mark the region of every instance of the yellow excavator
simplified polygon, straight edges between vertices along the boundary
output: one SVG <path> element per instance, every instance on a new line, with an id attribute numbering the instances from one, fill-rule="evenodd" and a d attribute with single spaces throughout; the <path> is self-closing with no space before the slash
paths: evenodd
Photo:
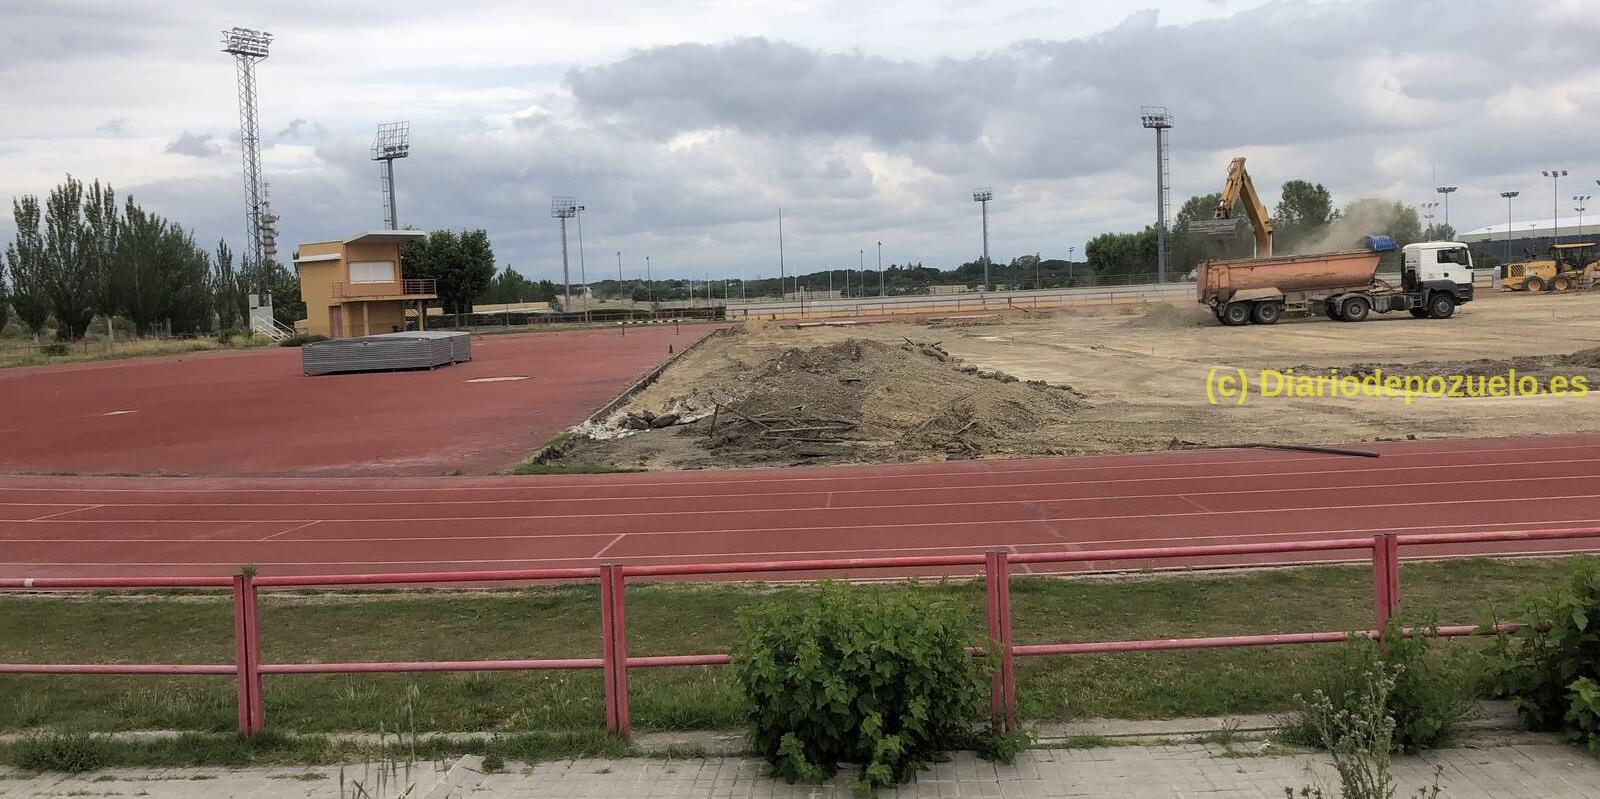
<path id="1" fill-rule="evenodd" d="M 1237 236 L 1241 219 L 1247 219 L 1252 227 L 1255 238 L 1255 257 L 1266 258 L 1273 256 L 1272 245 L 1273 227 L 1268 210 L 1261 200 L 1245 167 L 1246 158 L 1238 156 L 1231 161 L 1222 195 L 1214 210 L 1212 219 L 1191 221 L 1188 226 L 1189 235 L 1214 240 L 1230 240 Z M 1243 218 L 1235 216 L 1236 207 L 1243 201 Z"/>
<path id="2" fill-rule="evenodd" d="M 1593 285 L 1596 276 L 1600 274 L 1600 258 L 1596 252 L 1596 242 L 1552 245 L 1545 259 L 1503 265 L 1501 269 L 1500 287 L 1505 290 L 1536 292 L 1546 291 L 1565 292 L 1574 288 L 1585 288 Z"/>

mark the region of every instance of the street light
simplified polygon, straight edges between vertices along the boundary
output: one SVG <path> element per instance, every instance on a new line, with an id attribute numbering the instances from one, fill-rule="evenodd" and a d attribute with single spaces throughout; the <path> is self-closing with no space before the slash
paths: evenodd
<path id="1" fill-rule="evenodd" d="M 1566 170 L 1553 170 L 1542 170 L 1543 176 L 1551 178 L 1553 183 L 1553 199 L 1552 204 L 1554 225 L 1552 243 L 1559 243 L 1559 212 L 1558 208 L 1559 202 L 1559 178 L 1568 175 Z"/>
<path id="2" fill-rule="evenodd" d="M 989 262 L 987 216 L 987 203 L 993 199 L 993 193 L 991 187 L 980 187 L 972 189 L 972 197 L 974 201 L 980 203 L 982 208 L 982 241 L 983 247 L 984 291 L 988 291 L 989 281 Z"/>
<path id="3" fill-rule="evenodd" d="M 1437 201 L 1420 203 L 1419 207 L 1422 211 L 1422 215 L 1428 222 L 1426 235 L 1430 238 L 1434 238 L 1435 234 L 1432 221 L 1434 217 L 1433 210 L 1441 204 Z"/>
<path id="4" fill-rule="evenodd" d="M 1073 260 L 1073 255 L 1075 251 L 1075 246 L 1068 246 L 1067 273 L 1067 279 L 1070 288 L 1070 281 L 1072 276 L 1071 272 Z"/>
<path id="5" fill-rule="evenodd" d="M 1444 222 L 1445 226 L 1449 227 L 1449 195 L 1457 190 L 1458 186 L 1440 186 L 1436 188 L 1436 192 L 1444 196 Z"/>
<path id="6" fill-rule="evenodd" d="M 864 255 L 864 249 L 858 249 L 858 271 L 862 271 L 862 281 L 859 288 L 860 296 L 864 298 L 865 294 Z"/>
<path id="7" fill-rule="evenodd" d="M 1507 200 L 1508 214 L 1508 220 L 1506 242 L 1506 250 L 1505 263 L 1509 264 L 1511 260 L 1511 234 L 1513 222 L 1512 211 L 1512 200 L 1521 194 L 1519 191 L 1504 191 L 1499 194 Z"/>
<path id="8" fill-rule="evenodd" d="M 885 296 L 885 280 L 882 263 L 882 242 L 877 240 L 877 266 L 880 277 L 880 299 Z"/>
<path id="9" fill-rule="evenodd" d="M 1592 195 L 1574 195 L 1572 199 L 1575 203 L 1579 203 L 1574 208 L 1578 215 L 1578 228 L 1577 233 L 1580 239 L 1584 236 L 1583 213 L 1587 210 L 1585 205 L 1588 200 L 1592 199 Z"/>

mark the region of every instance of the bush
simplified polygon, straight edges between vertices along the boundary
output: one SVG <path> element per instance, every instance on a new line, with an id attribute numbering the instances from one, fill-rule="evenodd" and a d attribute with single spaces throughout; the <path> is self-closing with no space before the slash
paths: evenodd
<path id="1" fill-rule="evenodd" d="M 975 731 L 987 719 L 986 677 L 991 667 L 967 654 L 966 616 L 950 603 L 916 586 L 860 589 L 825 583 L 815 592 L 788 592 L 766 603 L 741 610 L 733 667 L 751 705 L 749 717 L 753 748 L 771 763 L 775 775 L 789 780 L 818 780 L 833 774 L 841 762 L 864 764 L 858 787 L 868 791 L 906 781 L 922 764 L 948 750 L 971 747 L 1008 756 L 1013 753 L 1008 739 L 984 741 Z"/>
<path id="2" fill-rule="evenodd" d="M 1381 646 L 1367 637 L 1353 637 L 1313 679 L 1311 694 L 1326 697 L 1334 712 L 1353 711 L 1352 703 L 1365 699 L 1371 673 L 1386 673 L 1394 685 L 1383 697 L 1385 710 L 1394 725 L 1390 742 L 1395 751 L 1411 753 L 1440 746 L 1453 739 L 1474 709 L 1475 688 L 1473 675 L 1460 650 L 1448 653 L 1435 651 L 1436 646 L 1442 648 L 1443 640 L 1437 637 L 1436 624 L 1418 628 L 1412 638 L 1403 636 L 1403 623 L 1397 618 L 1388 626 Z M 1312 715 L 1303 707 L 1287 725 L 1286 734 L 1294 742 L 1312 746 L 1324 746 Z"/>
<path id="3" fill-rule="evenodd" d="M 100 767 L 103 761 L 99 740 L 92 736 L 80 733 L 49 733 L 30 737 L 21 742 L 16 753 L 16 765 L 26 771 L 80 773 L 94 770 Z"/>
<path id="4" fill-rule="evenodd" d="M 55 357 L 70 355 L 70 348 L 68 344 L 64 343 L 51 343 L 38 346 L 41 355 Z"/>
<path id="5" fill-rule="evenodd" d="M 1525 726 L 1540 731 L 1565 730 L 1575 743 L 1585 744 L 1594 755 L 1600 758 L 1600 558 L 1577 557 L 1569 581 L 1545 594 L 1525 597 L 1516 609 L 1523 624 L 1516 632 L 1500 634 L 1490 654 L 1495 693 L 1512 700 Z"/>
<path id="6" fill-rule="evenodd" d="M 318 334 L 297 334 L 286 338 L 279 342 L 279 346 L 286 347 L 300 347 L 305 344 L 329 340 L 329 337 Z"/>
<path id="7" fill-rule="evenodd" d="M 1374 659 L 1369 661 L 1370 669 L 1350 675 L 1357 685 L 1336 698 L 1317 688 L 1309 701 L 1297 693 L 1295 699 L 1315 744 L 1329 753 L 1339 779 L 1341 799 L 1393 799 L 1397 788 L 1391 772 L 1391 755 L 1398 747 L 1392 701 L 1398 686 L 1397 673 L 1403 673 L 1403 667 L 1390 667 Z M 1415 795 L 1419 799 L 1437 799 L 1441 794 L 1439 780 L 1442 768 L 1437 766 L 1432 784 L 1419 787 Z M 1322 799 L 1328 795 L 1319 785 L 1306 785 L 1298 793 L 1299 797 Z M 1291 787 L 1285 787 L 1285 796 L 1290 799 L 1298 795 Z"/>
<path id="8" fill-rule="evenodd" d="M 251 338 L 253 334 L 251 330 L 243 328 L 226 328 L 217 333 L 216 338 L 219 343 L 225 345 L 231 345 L 238 341 L 247 341 Z"/>

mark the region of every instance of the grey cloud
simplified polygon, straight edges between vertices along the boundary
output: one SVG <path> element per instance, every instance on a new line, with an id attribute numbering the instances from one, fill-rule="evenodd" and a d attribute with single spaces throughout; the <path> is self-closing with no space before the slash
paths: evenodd
<path id="1" fill-rule="evenodd" d="M 164 153 L 204 158 L 221 154 L 221 148 L 211 134 L 196 134 L 185 131 L 175 139 L 167 144 L 164 149 Z"/>
<path id="2" fill-rule="evenodd" d="M 706 126 L 726 125 L 748 131 L 782 135 L 864 135 L 886 145 L 942 137 L 971 142 L 983 129 L 986 95 L 1006 92 L 1012 74 L 999 64 L 987 64 L 983 59 L 945 60 L 922 64 L 871 57 L 859 53 L 827 54 L 759 37 L 715 45 L 685 44 L 640 51 L 614 64 L 573 70 L 566 81 L 575 98 L 591 113 L 616 115 L 661 137 Z"/>
<path id="3" fill-rule="evenodd" d="M 97 128 L 97 132 L 116 134 L 125 133 L 127 130 L 129 120 L 125 118 L 116 118 L 108 121 Z"/>

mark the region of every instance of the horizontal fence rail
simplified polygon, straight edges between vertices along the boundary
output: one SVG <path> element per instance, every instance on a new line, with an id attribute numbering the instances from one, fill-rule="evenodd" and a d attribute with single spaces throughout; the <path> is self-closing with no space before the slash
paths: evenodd
<path id="1" fill-rule="evenodd" d="M 238 730 L 246 737 L 264 729 L 263 675 L 345 674 L 563 670 L 601 670 L 607 729 L 626 740 L 630 733 L 628 681 L 629 669 L 696 666 L 726 666 L 733 661 L 728 653 L 629 656 L 627 651 L 626 588 L 627 578 L 682 578 L 806 572 L 844 573 L 887 570 L 934 570 L 938 576 L 984 576 L 986 590 L 987 646 L 972 650 L 975 656 L 999 655 L 991 686 L 992 723 L 1002 731 L 1018 725 L 1014 658 L 1329 643 L 1347 640 L 1352 634 L 1379 638 L 1400 606 L 1400 549 L 1406 546 L 1469 546 L 1496 543 L 1542 542 L 1600 537 L 1600 526 L 1490 532 L 1405 534 L 1382 533 L 1368 537 L 1294 542 L 1014 553 L 1002 550 L 954 555 L 654 565 L 609 564 L 598 567 L 339 575 L 121 578 L 0 578 L 0 590 L 229 589 L 233 602 L 235 658 L 230 664 L 82 664 L 0 663 L 0 674 L 232 676 L 237 686 Z M 1298 632 L 1148 640 L 1015 644 L 1010 605 L 1011 565 L 1188 560 L 1197 558 L 1295 554 L 1312 552 L 1370 554 L 1373 578 L 1374 624 L 1371 630 Z M 260 590 L 351 586 L 550 582 L 599 584 L 601 656 L 540 659 L 311 663 L 263 663 L 259 624 Z M 1439 627 L 1440 636 L 1466 636 L 1516 630 L 1515 623 L 1486 628 L 1468 625 Z M 1486 557 L 1512 553 L 1477 552 L 1467 556 Z"/>

